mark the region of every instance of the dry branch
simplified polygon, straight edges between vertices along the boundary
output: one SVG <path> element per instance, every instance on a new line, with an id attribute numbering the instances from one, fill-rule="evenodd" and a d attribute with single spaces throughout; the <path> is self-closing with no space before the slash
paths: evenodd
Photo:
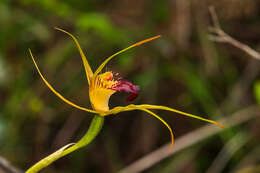
<path id="1" fill-rule="evenodd" d="M 209 7 L 209 9 L 213 23 L 213 27 L 209 27 L 209 31 L 212 33 L 209 35 L 209 39 L 216 42 L 227 43 L 228 43 L 240 49 L 248 54 L 254 58 L 260 60 L 260 53 L 259 53 L 247 45 L 242 43 L 237 40 L 233 38 L 222 30 L 220 26 L 218 18 L 216 13 L 214 7 Z"/>

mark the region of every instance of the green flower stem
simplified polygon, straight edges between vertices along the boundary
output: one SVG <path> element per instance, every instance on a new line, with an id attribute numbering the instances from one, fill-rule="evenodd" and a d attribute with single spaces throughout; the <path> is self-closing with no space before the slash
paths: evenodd
<path id="1" fill-rule="evenodd" d="M 76 150 L 87 145 L 91 142 L 92 142 L 94 138 L 95 138 L 102 128 L 104 120 L 104 117 L 97 115 L 92 119 L 92 121 L 88 130 L 84 136 L 75 144 L 76 143 L 69 144 L 65 146 L 48 156 L 38 162 L 26 171 L 26 173 L 36 173 L 45 167 L 46 167 L 58 159 Z"/>

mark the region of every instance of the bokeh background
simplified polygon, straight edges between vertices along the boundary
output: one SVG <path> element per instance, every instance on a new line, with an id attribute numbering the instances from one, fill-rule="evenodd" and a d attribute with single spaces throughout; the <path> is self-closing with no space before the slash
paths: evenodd
<path id="1" fill-rule="evenodd" d="M 42 158 L 68 143 L 77 141 L 87 130 L 93 115 L 70 107 L 57 98 L 42 82 L 33 65 L 28 53 L 28 48 L 31 48 L 42 71 L 50 83 L 67 98 L 80 105 L 90 107 L 87 82 L 79 54 L 72 40 L 66 35 L 52 28 L 60 27 L 74 34 L 79 40 L 93 69 L 97 67 L 106 57 L 136 42 L 158 34 L 163 35 L 160 39 L 133 49 L 116 57 L 105 69 L 120 73 L 123 78 L 141 87 L 140 96 L 132 103 L 137 104 L 147 103 L 169 106 L 184 111 L 216 120 L 229 118 L 234 115 L 238 120 L 244 117 L 252 117 L 230 128 L 228 127 L 215 135 L 187 147 L 151 166 L 143 172 L 159 173 L 212 173 L 225 172 L 248 173 L 260 172 L 260 132 L 259 128 L 260 122 L 257 103 L 260 103 L 259 61 L 239 49 L 227 44 L 215 43 L 208 39 L 208 27 L 212 25 L 208 7 L 214 5 L 222 27 L 228 34 L 256 50 L 260 50 L 260 0 L 199 0 L 160 0 L 155 1 L 143 0 L 69 0 L 65 1 L 51 0 L 0 0 L 0 155 L 15 167 L 24 171 Z M 48 173 L 118 172 L 135 161 L 167 144 L 170 140 L 168 131 L 159 121 L 143 112 L 136 111 L 123 113 L 106 118 L 104 128 L 92 144 L 57 161 L 42 171 Z M 188 118 L 169 112 L 157 111 L 173 128 L 176 139 L 208 124 L 197 120 Z M 115 94 L 110 101 L 110 107 L 129 104 L 124 101 L 127 94 Z M 0 173 L 8 172 L 0 167 Z M 189 140 L 194 140 L 192 135 Z"/>

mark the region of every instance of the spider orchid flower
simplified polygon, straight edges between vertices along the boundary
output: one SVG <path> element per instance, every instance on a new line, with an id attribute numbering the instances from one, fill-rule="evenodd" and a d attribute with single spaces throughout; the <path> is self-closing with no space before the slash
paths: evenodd
<path id="1" fill-rule="evenodd" d="M 54 28 L 69 35 L 74 41 L 81 56 L 85 70 L 87 79 L 89 86 L 89 95 L 91 104 L 93 109 L 86 108 L 78 105 L 70 101 L 64 97 L 50 85 L 41 72 L 34 58 L 30 49 L 29 50 L 30 55 L 37 70 L 40 76 L 49 89 L 57 96 L 66 103 L 78 109 L 88 112 L 97 114 L 101 116 L 106 116 L 121 113 L 119 112 L 138 110 L 144 111 L 153 116 L 162 122 L 168 129 L 170 133 L 172 148 L 174 144 L 174 138 L 172 130 L 170 126 L 159 116 L 150 110 L 162 110 L 174 112 L 183 115 L 211 123 L 223 128 L 222 125 L 215 121 L 204 118 L 164 106 L 152 105 L 145 104 L 137 105 L 131 104 L 127 106 L 118 106 L 114 108 L 110 109 L 108 105 L 110 97 L 116 92 L 126 92 L 131 94 L 127 97 L 127 101 L 131 101 L 138 96 L 139 87 L 135 85 L 128 81 L 118 78 L 117 74 L 110 71 L 102 73 L 101 72 L 105 65 L 113 58 L 117 55 L 127 50 L 159 38 L 160 38 L 160 35 L 152 37 L 136 43 L 114 54 L 106 59 L 97 69 L 94 74 L 81 48 L 77 39 L 70 33 L 64 30 L 59 28 Z"/>

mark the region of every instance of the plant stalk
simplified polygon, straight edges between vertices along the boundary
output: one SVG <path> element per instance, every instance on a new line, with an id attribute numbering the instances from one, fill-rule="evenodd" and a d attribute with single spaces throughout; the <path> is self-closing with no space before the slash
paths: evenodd
<path id="1" fill-rule="evenodd" d="M 61 148 L 55 152 L 48 156 L 44 158 L 38 162 L 26 171 L 26 173 L 36 173 L 38 172 L 60 158 L 78 149 L 87 145 L 95 139 L 95 138 L 102 128 L 104 120 L 104 117 L 97 115 L 95 115 L 91 122 L 90 126 L 88 130 L 84 136 L 76 143 L 72 143 L 65 146 Z"/>

